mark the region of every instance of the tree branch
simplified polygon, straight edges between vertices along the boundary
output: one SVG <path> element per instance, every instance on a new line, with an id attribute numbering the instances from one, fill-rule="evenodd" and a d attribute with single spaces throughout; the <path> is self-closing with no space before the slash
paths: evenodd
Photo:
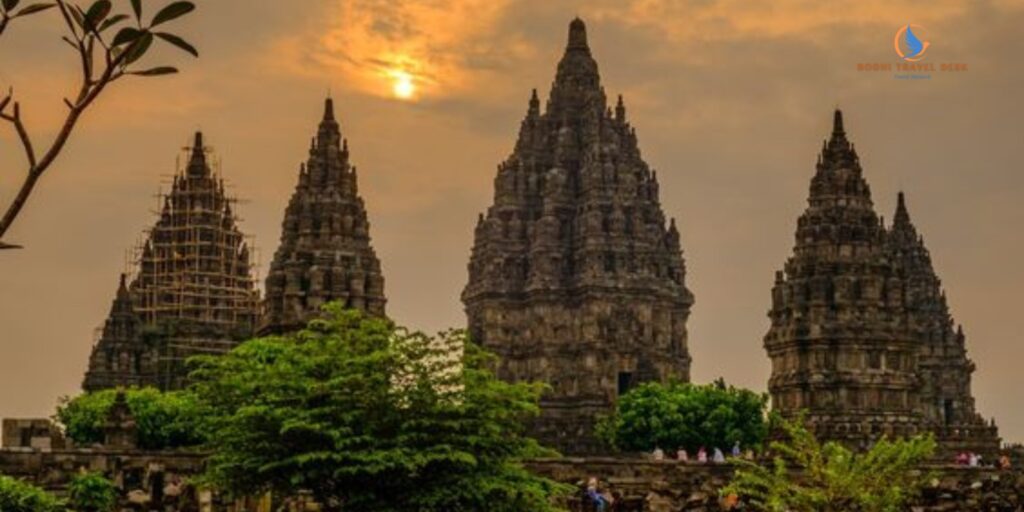
<path id="1" fill-rule="evenodd" d="M 111 9 L 109 4 L 98 11 L 92 8 L 87 12 L 68 0 L 52 0 L 52 2 L 32 4 L 13 15 L 0 4 L 0 36 L 4 31 L 9 21 L 14 18 L 42 11 L 57 6 L 68 31 L 61 38 L 77 52 L 81 67 L 81 83 L 75 99 L 63 98 L 63 102 L 69 109 L 58 134 L 38 159 L 32 140 L 23 122 L 19 103 L 13 100 L 13 89 L 0 98 L 0 121 L 10 122 L 17 133 L 28 163 L 28 171 L 16 195 L 0 219 L 0 239 L 5 234 L 25 205 L 38 181 L 63 149 L 82 114 L 111 83 L 129 74 L 152 75 L 176 72 L 175 68 L 163 67 L 137 72 L 127 70 L 128 65 L 137 60 L 146 52 L 153 40 L 153 33 L 139 22 L 139 30 L 124 28 L 119 34 L 122 38 L 116 46 L 107 44 L 100 33 L 128 18 L 127 14 L 117 15 L 101 25 Z M 190 1 L 177 1 L 163 10 L 165 21 L 182 16 L 195 8 Z M 168 39 L 169 34 L 160 34 L 163 39 L 196 56 L 196 50 L 180 38 Z M 18 247 L 0 242 L 0 250 Z M 102 62 L 96 57 L 98 51 L 103 58 Z M 13 108 L 8 112 L 8 107 L 13 101 Z M 128 34 L 126 39 L 120 34 Z M 101 48 L 96 47 L 97 41 Z"/>
<path id="2" fill-rule="evenodd" d="M 122 52 L 117 58 L 107 59 L 107 63 L 102 74 L 94 80 L 88 58 L 86 54 L 93 46 L 78 38 L 78 47 L 82 63 L 82 82 L 78 96 L 73 103 L 69 102 L 69 112 L 58 134 L 47 151 L 37 160 L 30 138 L 21 120 L 19 105 L 15 101 L 13 116 L 0 112 L 0 118 L 12 122 L 17 130 L 29 162 L 29 169 L 24 181 L 0 221 L 0 238 L 2 238 L 24 206 L 41 176 L 53 162 L 66 143 L 82 113 L 110 83 L 124 75 L 119 69 L 128 51 Z M 76 37 L 70 17 L 66 15 L 66 7 L 63 0 L 56 1 Z"/>
<path id="3" fill-rule="evenodd" d="M 14 126 L 22 144 L 29 164 L 30 170 L 36 166 L 36 157 L 32 143 L 20 115 L 20 103 L 14 102 L 12 114 L 8 114 L 0 107 L 0 119 L 11 122 Z M 5 107 L 12 95 L 10 93 L 3 102 Z"/>

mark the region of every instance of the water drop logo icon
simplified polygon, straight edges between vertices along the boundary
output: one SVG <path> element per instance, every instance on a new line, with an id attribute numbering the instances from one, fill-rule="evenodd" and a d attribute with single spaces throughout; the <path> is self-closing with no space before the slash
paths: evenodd
<path id="1" fill-rule="evenodd" d="M 930 41 L 922 41 L 918 35 L 923 33 L 924 27 L 914 24 L 908 24 L 903 26 L 896 32 L 894 40 L 894 47 L 897 54 L 903 60 L 912 62 L 921 60 L 930 45 Z"/>

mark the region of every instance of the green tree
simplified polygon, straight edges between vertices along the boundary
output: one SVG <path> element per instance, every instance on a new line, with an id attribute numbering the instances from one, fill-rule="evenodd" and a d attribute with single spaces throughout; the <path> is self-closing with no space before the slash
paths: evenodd
<path id="1" fill-rule="evenodd" d="M 857 453 L 836 442 L 821 443 L 798 421 L 779 420 L 783 439 L 771 442 L 770 449 L 775 455 L 770 464 L 762 465 L 752 461 L 736 460 L 738 467 L 732 483 L 721 492 L 740 496 L 756 510 L 774 512 L 893 512 L 902 510 L 907 501 L 918 493 L 931 477 L 917 468 L 935 452 L 936 444 L 931 435 L 919 436 L 904 440 L 879 439 L 868 452 Z"/>
<path id="2" fill-rule="evenodd" d="M 194 395 L 186 391 L 162 392 L 152 387 L 142 388 L 131 388 L 126 391 L 126 400 L 137 425 L 139 447 L 146 449 L 164 449 L 196 446 L 204 443 L 199 431 L 201 413 Z M 64 398 L 57 411 L 56 420 L 63 425 L 68 436 L 76 443 L 84 446 L 104 442 L 103 428 L 118 391 L 110 389 L 80 395 L 72 399 Z"/>
<path id="3" fill-rule="evenodd" d="M 5 512 L 66 512 L 65 504 L 54 496 L 37 487 L 8 476 L 0 475 L 0 511 Z"/>
<path id="4" fill-rule="evenodd" d="M 410 332 L 384 319 L 371 318 L 331 303 L 324 309 L 325 318 L 312 321 L 305 330 L 283 337 L 268 337 L 247 341 L 225 356 L 194 359 L 193 386 L 208 412 L 206 429 L 212 453 L 203 482 L 233 495 L 252 495 L 272 490 L 277 496 L 292 496 L 305 489 L 329 510 L 362 511 L 413 511 L 484 510 L 498 512 L 554 510 L 550 498 L 567 488 L 524 470 L 519 459 L 550 453 L 522 433 L 522 419 L 537 414 L 541 385 L 508 383 L 498 380 L 489 369 L 494 359 L 456 330 L 433 337 Z"/>
<path id="5" fill-rule="evenodd" d="M 63 100 L 67 110 L 59 130 L 47 145 L 38 145 L 27 129 L 20 103 L 16 100 L 13 86 L 8 86 L 6 94 L 0 94 L 0 120 L 10 124 L 22 147 L 27 167 L 21 186 L 0 219 L 0 240 L 4 236 L 25 205 L 40 178 L 60 154 L 82 115 L 111 84 L 125 77 L 147 77 L 176 73 L 178 69 L 168 66 L 140 68 L 141 59 L 156 41 L 163 41 L 198 57 L 198 51 L 182 38 L 165 30 L 164 24 L 194 11 L 195 5 L 187 1 L 174 1 L 164 6 L 148 21 L 144 20 L 142 0 L 131 0 L 132 14 L 115 12 L 111 0 L 94 0 L 86 9 L 68 0 L 45 1 L 19 7 L 21 0 L 0 0 L 0 37 L 4 34 L 11 21 L 55 8 L 60 15 L 59 27 L 61 39 L 73 49 L 81 74 L 77 93 Z M 0 249 L 16 248 L 20 246 L 0 242 Z"/>
<path id="6" fill-rule="evenodd" d="M 68 489 L 69 493 L 71 508 L 77 512 L 109 512 L 114 511 L 118 500 L 118 492 L 114 484 L 100 473 L 89 472 L 76 475 L 71 481 Z"/>
<path id="7" fill-rule="evenodd" d="M 692 453 L 703 446 L 710 450 L 716 446 L 727 452 L 737 441 L 745 448 L 759 448 L 767 432 L 765 413 L 767 397 L 748 390 L 727 386 L 720 380 L 713 384 L 703 385 L 676 382 L 643 384 L 631 390 L 620 398 L 613 413 L 599 421 L 598 434 L 605 442 L 618 449 L 628 451 L 649 451 L 657 447 L 667 450 L 683 448 Z"/>

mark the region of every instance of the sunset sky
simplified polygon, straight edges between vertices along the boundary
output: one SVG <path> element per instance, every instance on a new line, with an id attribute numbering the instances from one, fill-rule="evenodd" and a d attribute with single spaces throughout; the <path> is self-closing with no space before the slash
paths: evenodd
<path id="1" fill-rule="evenodd" d="M 95 334 L 109 310 L 127 251 L 153 221 L 157 194 L 195 130 L 201 128 L 240 204 L 241 228 L 255 236 L 263 273 L 278 243 L 282 215 L 329 91 L 332 95 L 370 213 L 371 235 L 385 272 L 389 314 L 403 325 L 432 331 L 465 323 L 460 299 L 477 214 L 491 204 L 496 167 L 510 152 L 532 88 L 546 98 L 571 18 L 583 17 L 608 96 L 622 93 L 645 159 L 659 174 L 662 207 L 679 225 L 695 304 L 689 324 L 694 381 L 705 382 L 720 376 L 737 385 L 764 391 L 770 370 L 762 344 L 774 273 L 791 253 L 796 218 L 804 208 L 817 151 L 829 131 L 834 107 L 841 107 L 880 215 L 891 218 L 897 191 L 905 190 L 912 219 L 923 233 L 957 321 L 964 325 L 970 357 L 978 364 L 973 387 L 981 414 L 996 417 L 1005 440 L 1024 441 L 1022 310 L 1024 306 L 1024 153 L 1024 0 L 929 1 L 559 0 L 338 0 L 304 1 L 203 0 L 176 30 L 200 49 L 199 60 L 167 48 L 146 57 L 149 63 L 180 66 L 181 75 L 117 82 L 90 110 L 5 241 L 26 247 L 0 253 L 0 417 L 49 416 L 59 396 L 78 392 Z M 53 136 L 65 108 L 60 100 L 77 86 L 76 58 L 59 39 L 59 19 L 53 11 L 14 21 L 0 38 L 0 89 L 15 88 L 31 131 L 46 140 Z M 896 72 L 858 71 L 858 63 L 898 63 L 893 44 L 895 31 L 910 23 L 920 25 L 930 45 L 923 63 L 967 63 L 966 72 L 932 72 L 930 79 L 901 80 Z M 26 167 L 20 149 L 7 124 L 0 126 L 0 204 L 6 206 Z"/>

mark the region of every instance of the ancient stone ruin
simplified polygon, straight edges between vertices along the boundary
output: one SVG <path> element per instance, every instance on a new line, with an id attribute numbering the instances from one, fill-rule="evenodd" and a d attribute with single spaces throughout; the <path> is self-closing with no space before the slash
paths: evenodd
<path id="1" fill-rule="evenodd" d="M 254 287 L 251 258 L 245 235 L 237 227 L 237 218 L 231 206 L 234 200 L 226 195 L 223 180 L 210 166 L 201 133 L 196 132 L 186 168 L 175 175 L 169 192 L 160 196 L 162 203 L 158 220 L 134 252 L 132 277 L 123 276 L 100 338 L 93 348 L 83 386 L 88 391 L 121 386 L 153 386 L 163 389 L 181 388 L 186 382 L 185 360 L 194 355 L 225 353 L 253 333 L 258 315 L 258 293 Z"/>
<path id="2" fill-rule="evenodd" d="M 863 177 L 857 152 L 845 135 L 842 113 L 836 110 L 832 135 L 822 148 L 811 184 L 808 207 L 798 220 L 794 252 L 777 276 L 772 294 L 771 327 L 763 342 L 773 365 L 769 386 L 774 408 L 790 418 L 807 410 L 807 424 L 820 438 L 841 440 L 862 448 L 882 435 L 901 436 L 932 430 L 949 450 L 966 449 L 991 454 L 1000 448 L 995 425 L 989 425 L 975 412 L 969 384 L 974 365 L 967 359 L 962 329 L 955 330 L 938 277 L 934 273 L 928 251 L 910 220 L 902 193 L 891 230 L 875 213 L 868 184 Z"/>
<path id="3" fill-rule="evenodd" d="M 667 223 L 659 202 L 657 176 L 642 159 L 621 96 L 613 110 L 608 107 L 596 64 L 588 46 L 584 22 L 575 18 L 544 112 L 534 90 L 512 154 L 497 168 L 494 203 L 478 221 L 469 267 L 469 281 L 462 295 L 472 336 L 500 356 L 498 373 L 503 379 L 541 381 L 553 387 L 542 399 L 543 414 L 533 431 L 544 441 L 569 453 L 599 450 L 591 432 L 597 415 L 608 412 L 616 397 L 640 381 L 673 378 L 688 380 L 690 367 L 686 323 L 694 297 L 685 286 L 685 269 L 675 222 Z"/>
<path id="4" fill-rule="evenodd" d="M 369 223 L 364 203 L 358 192 L 356 168 L 350 164 L 347 140 L 342 138 L 331 99 L 326 99 L 323 117 L 316 136 L 312 139 L 307 162 L 300 167 L 297 186 L 285 212 L 280 243 L 266 279 L 266 290 L 260 333 L 279 333 L 298 329 L 319 312 L 321 306 L 330 301 L 339 301 L 347 307 L 382 316 L 385 312 L 384 279 L 379 261 L 370 242 Z"/>

